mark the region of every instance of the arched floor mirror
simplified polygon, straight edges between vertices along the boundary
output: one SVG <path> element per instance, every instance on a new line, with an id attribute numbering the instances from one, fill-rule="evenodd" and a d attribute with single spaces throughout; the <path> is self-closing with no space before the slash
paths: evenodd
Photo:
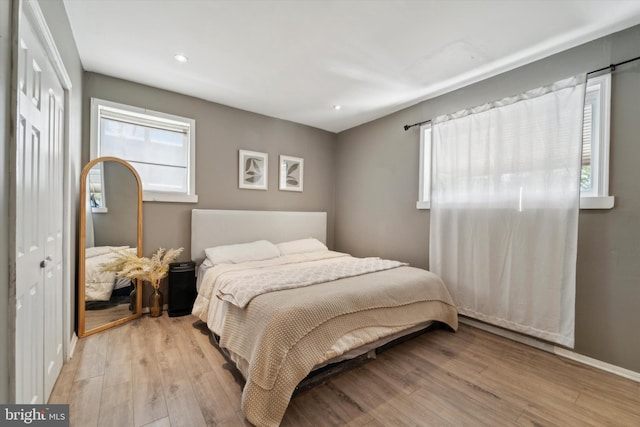
<path id="1" fill-rule="evenodd" d="M 142 257 L 142 182 L 136 170 L 126 161 L 113 157 L 102 157 L 93 160 L 84 167 L 81 175 L 78 255 L 78 336 L 83 337 L 116 326 L 141 316 L 142 304 L 142 290 L 138 281 L 120 277 L 113 271 L 104 271 L 101 265 L 113 261 L 116 251 L 131 251 Z"/>

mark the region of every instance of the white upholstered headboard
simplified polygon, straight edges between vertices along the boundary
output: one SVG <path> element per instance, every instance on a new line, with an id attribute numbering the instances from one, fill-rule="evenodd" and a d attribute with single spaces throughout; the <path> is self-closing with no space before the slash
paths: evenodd
<path id="1" fill-rule="evenodd" d="M 261 211 L 235 210 L 215 210 L 193 209 L 191 227 L 191 258 L 199 264 L 205 259 L 204 250 L 210 247 L 222 245 L 241 243 L 247 243 L 262 239 L 277 243 L 304 238 L 313 237 L 326 244 L 326 229 L 327 217 L 326 212 Z"/>

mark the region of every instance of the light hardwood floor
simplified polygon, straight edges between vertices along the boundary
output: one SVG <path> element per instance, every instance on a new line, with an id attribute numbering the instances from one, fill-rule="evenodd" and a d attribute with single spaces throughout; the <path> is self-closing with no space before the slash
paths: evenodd
<path id="1" fill-rule="evenodd" d="M 338 375 L 326 383 L 294 396 L 282 422 L 283 426 L 531 426 L 640 426 L 640 384 L 517 343 L 462 324 L 457 334 L 441 329 L 434 330 L 379 354 L 377 359 Z M 240 410 L 241 391 L 224 359 L 214 347 L 193 316 L 170 318 L 165 313 L 161 318 L 146 317 L 80 340 L 73 359 L 65 365 L 52 393 L 50 403 L 70 403 L 71 426 L 248 426 Z"/>

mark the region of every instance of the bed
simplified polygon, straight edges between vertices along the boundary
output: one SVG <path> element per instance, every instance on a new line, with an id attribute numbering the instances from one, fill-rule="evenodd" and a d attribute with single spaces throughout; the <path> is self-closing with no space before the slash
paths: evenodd
<path id="1" fill-rule="evenodd" d="M 400 336 L 415 332 L 434 322 L 441 322 L 457 330 L 457 311 L 443 282 L 434 274 L 396 261 L 353 257 L 326 248 L 326 212 L 227 211 L 194 209 L 192 213 L 192 257 L 200 266 L 198 272 L 198 295 L 192 313 L 205 322 L 245 379 L 242 397 L 242 409 L 248 421 L 258 426 L 278 426 L 295 388 L 310 372 L 331 363 L 361 355 Z"/>

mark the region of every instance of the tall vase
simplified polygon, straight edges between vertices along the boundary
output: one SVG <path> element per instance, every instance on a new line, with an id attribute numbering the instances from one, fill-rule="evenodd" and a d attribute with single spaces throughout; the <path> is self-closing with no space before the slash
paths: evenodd
<path id="1" fill-rule="evenodd" d="M 149 303 L 150 317 L 158 317 L 162 315 L 163 309 L 163 296 L 161 292 L 160 292 L 158 288 L 154 288 L 154 292 L 150 296 Z"/>

